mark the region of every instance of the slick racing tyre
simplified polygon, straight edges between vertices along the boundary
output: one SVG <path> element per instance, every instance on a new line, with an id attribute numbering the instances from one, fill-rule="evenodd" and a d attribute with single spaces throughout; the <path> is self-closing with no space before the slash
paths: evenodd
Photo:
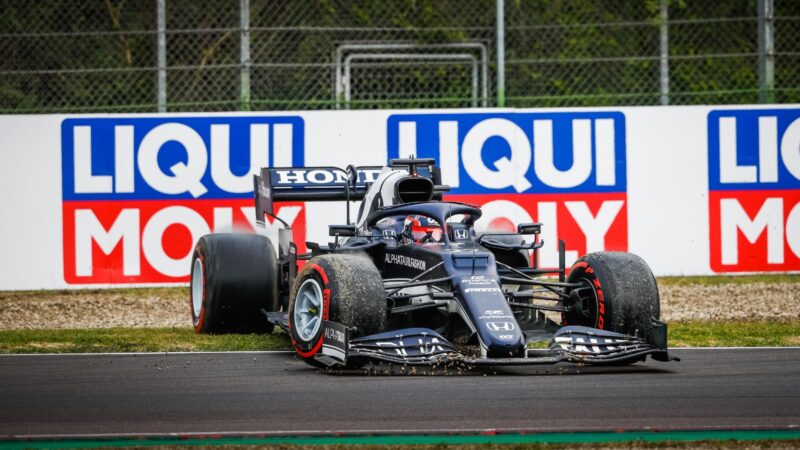
<path id="1" fill-rule="evenodd" d="M 310 260 L 296 278 L 290 296 L 288 315 L 291 339 L 298 356 L 309 364 L 319 367 L 320 365 L 313 357 L 320 352 L 322 346 L 323 320 L 337 322 L 351 329 L 350 337 L 365 336 L 382 332 L 386 326 L 386 306 L 385 293 L 381 276 L 371 260 L 360 256 L 344 254 L 320 255 Z"/>
<path id="2" fill-rule="evenodd" d="M 658 288 L 654 277 L 650 269 L 643 259 L 636 255 L 622 252 L 599 252 L 588 254 L 579 259 L 572 267 L 568 279 L 569 283 L 578 283 L 582 285 L 569 291 L 570 310 L 562 315 L 563 325 L 581 325 L 635 336 L 650 341 L 653 321 L 660 318 L 660 306 Z"/>
<path id="3" fill-rule="evenodd" d="M 279 268 L 275 251 L 269 239 L 264 236 L 253 234 L 214 234 L 201 237 L 195 247 L 192 259 L 190 283 L 190 304 L 194 328 L 197 333 L 233 333 L 272 332 L 273 326 L 259 310 L 276 311 L 278 307 Z"/>

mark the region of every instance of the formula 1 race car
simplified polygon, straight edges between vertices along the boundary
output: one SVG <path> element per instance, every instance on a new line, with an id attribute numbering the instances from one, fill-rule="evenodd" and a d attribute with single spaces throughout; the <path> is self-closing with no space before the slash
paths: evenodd
<path id="1" fill-rule="evenodd" d="M 472 367 L 566 363 L 627 364 L 645 360 L 647 355 L 658 361 L 668 361 L 667 326 L 659 321 L 659 296 L 655 278 L 646 263 L 636 255 L 619 252 L 588 253 L 566 270 L 564 242 L 559 242 L 559 268 L 539 268 L 537 251 L 543 246 L 540 223 L 518 224 L 516 233 L 477 233 L 473 226 L 482 210 L 470 204 L 442 201 L 441 173 L 432 159 L 396 159 L 387 167 L 349 167 L 264 168 L 254 179 L 258 234 L 214 234 L 203 236 L 196 245 L 192 261 L 190 294 L 194 327 L 198 333 L 231 332 L 271 332 L 276 325 L 288 332 L 298 357 L 317 367 L 358 367 L 372 361 L 410 365 L 431 365 L 458 360 Z M 347 223 L 328 227 L 334 242 L 324 245 L 307 242 L 308 253 L 298 255 L 288 223 L 278 230 L 277 253 L 263 226 L 270 217 L 280 222 L 273 210 L 273 201 L 345 201 Z M 355 223 L 350 222 L 350 201 L 362 200 Z M 530 348 L 529 342 L 550 340 L 547 348 Z"/>

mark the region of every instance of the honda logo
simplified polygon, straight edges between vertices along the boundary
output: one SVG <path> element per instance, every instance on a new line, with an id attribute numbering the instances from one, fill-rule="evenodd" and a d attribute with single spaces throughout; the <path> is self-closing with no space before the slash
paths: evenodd
<path id="1" fill-rule="evenodd" d="M 489 330 L 496 331 L 501 331 L 499 330 L 507 331 L 511 331 L 515 330 L 515 325 L 511 322 L 487 322 L 487 326 Z"/>
<path id="2" fill-rule="evenodd" d="M 458 240 L 464 240 L 468 239 L 468 231 L 465 229 L 456 229 L 454 230 L 455 234 L 455 239 Z"/>

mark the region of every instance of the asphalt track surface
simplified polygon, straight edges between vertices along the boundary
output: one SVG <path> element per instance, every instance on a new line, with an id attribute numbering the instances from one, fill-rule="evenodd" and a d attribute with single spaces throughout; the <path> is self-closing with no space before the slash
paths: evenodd
<path id="1" fill-rule="evenodd" d="M 564 365 L 517 368 L 491 373 L 420 375 L 366 375 L 360 372 L 335 374 L 320 372 L 295 359 L 291 353 L 206 353 L 0 356 L 0 437 L 199 435 L 288 435 L 337 432 L 364 433 L 471 433 L 489 430 L 523 432 L 716 429 L 797 429 L 800 425 L 800 348 L 768 349 L 678 349 L 671 352 L 683 361 L 664 363 L 650 361 L 622 368 L 595 368 Z"/>

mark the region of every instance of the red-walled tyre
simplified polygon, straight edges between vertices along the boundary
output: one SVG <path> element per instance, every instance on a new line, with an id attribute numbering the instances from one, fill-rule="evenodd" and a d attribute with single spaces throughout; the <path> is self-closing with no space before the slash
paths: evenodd
<path id="1" fill-rule="evenodd" d="M 343 254 L 320 255 L 310 260 L 298 275 L 294 283 L 290 296 L 288 316 L 292 342 L 298 356 L 311 365 L 319 366 L 314 357 L 322 349 L 322 320 L 328 320 L 342 324 L 351 329 L 351 337 L 365 336 L 382 332 L 386 325 L 386 299 L 381 276 L 371 260 L 360 256 Z"/>
<path id="2" fill-rule="evenodd" d="M 660 304 L 658 288 L 653 273 L 642 258 L 633 254 L 622 252 L 598 252 L 585 255 L 573 265 L 568 278 L 568 282 L 582 284 L 570 291 L 570 311 L 562 315 L 563 325 L 581 325 L 640 337 L 646 340 L 650 340 L 653 320 L 658 320 L 660 316 Z"/>
<path id="3" fill-rule="evenodd" d="M 190 303 L 193 325 L 197 333 L 263 333 L 272 331 L 273 326 L 259 310 L 276 311 L 278 307 L 279 268 L 274 248 L 268 238 L 253 234 L 213 234 L 200 237 L 193 254 L 190 281 Z"/>

